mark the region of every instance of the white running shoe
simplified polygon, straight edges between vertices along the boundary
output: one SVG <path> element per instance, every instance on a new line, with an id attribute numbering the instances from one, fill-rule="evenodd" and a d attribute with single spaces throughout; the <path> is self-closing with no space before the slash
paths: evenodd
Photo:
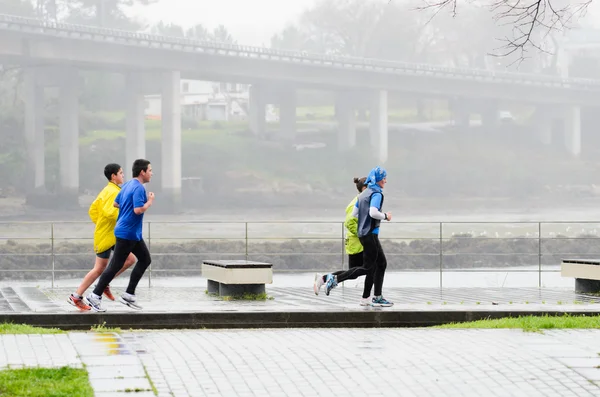
<path id="1" fill-rule="evenodd" d="M 321 287 L 326 283 L 323 281 L 323 277 L 322 274 L 316 273 L 315 275 L 314 284 L 313 288 L 314 288 L 315 295 L 319 295 L 319 294 Z"/>
<path id="2" fill-rule="evenodd" d="M 106 309 L 101 306 L 101 297 L 97 298 L 93 293 L 89 293 L 84 299 L 86 303 L 90 306 L 93 311 L 98 312 L 106 312 Z"/>
<path id="3" fill-rule="evenodd" d="M 126 293 L 123 293 L 119 299 L 119 302 L 133 309 L 137 310 L 141 310 L 143 308 L 138 304 L 136 303 L 136 299 L 135 295 L 129 294 L 125 292 Z"/>

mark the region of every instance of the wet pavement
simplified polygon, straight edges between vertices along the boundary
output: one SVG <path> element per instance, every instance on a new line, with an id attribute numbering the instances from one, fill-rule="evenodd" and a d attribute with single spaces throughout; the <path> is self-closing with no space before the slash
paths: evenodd
<path id="1" fill-rule="evenodd" d="M 600 312 L 600 297 L 575 293 L 571 288 L 385 288 L 385 298 L 396 302 L 392 308 L 359 307 L 362 282 L 350 282 L 333 290 L 330 296 L 313 294 L 312 285 L 300 287 L 293 283 L 266 286 L 269 299 L 262 301 L 228 301 L 205 294 L 206 279 L 187 279 L 185 286 L 166 282 L 161 286 L 139 286 L 137 296 L 144 309 L 139 313 L 117 302 L 104 301 L 107 312 L 129 320 L 132 325 L 118 332 L 94 331 L 74 331 L 58 335 L 0 335 L 0 368 L 73 366 L 86 368 L 97 397 L 123 397 L 133 392 L 140 397 L 159 396 L 393 396 L 600 396 L 600 330 L 550 330 L 535 334 L 518 330 L 446 330 L 430 328 L 356 328 L 375 325 L 361 322 L 368 315 L 378 318 L 390 313 L 399 316 L 412 315 L 415 319 L 458 313 L 506 314 L 571 312 L 591 314 Z M 100 325 L 111 316 L 90 312 L 81 314 L 65 300 L 77 283 L 53 288 L 22 283 L 0 285 L 0 316 L 21 315 L 28 319 L 85 318 Z M 317 315 L 327 318 L 344 317 L 342 328 L 332 328 L 325 322 L 318 328 L 298 328 L 304 325 L 273 329 L 253 320 L 275 314 L 289 317 L 300 312 L 306 322 Z M 168 329 L 175 314 L 198 320 L 198 316 L 214 315 L 237 320 L 234 329 L 205 330 L 200 322 L 186 330 Z M 139 330 L 144 321 L 154 322 L 163 330 Z M 114 280 L 113 291 L 122 293 L 126 280 Z"/>
<path id="2" fill-rule="evenodd" d="M 280 282 L 266 286 L 267 299 L 262 301 L 228 300 L 206 294 L 206 279 L 189 277 L 180 285 L 174 280 L 150 287 L 143 283 L 136 291 L 142 310 L 138 311 L 104 298 L 105 313 L 81 312 L 66 302 L 68 297 L 75 289 L 78 283 L 61 283 L 60 287 L 36 286 L 16 283 L 0 285 L 0 321 L 21 323 L 72 330 L 85 330 L 99 324 L 127 329 L 254 328 L 369 327 L 403 327 L 426 326 L 453 322 L 531 314 L 579 313 L 600 314 L 600 296 L 575 293 L 572 288 L 406 288 L 394 286 L 384 288 L 384 296 L 394 303 L 394 307 L 382 308 L 360 306 L 362 281 L 347 282 L 331 291 L 329 297 L 322 291 L 317 297 L 312 290 L 312 280 L 308 280 L 306 287 L 298 287 L 298 277 L 290 277 L 287 283 Z M 116 297 L 123 292 L 127 278 L 114 280 L 112 288 Z M 306 275 L 299 280 L 306 281 Z"/>
<path id="3" fill-rule="evenodd" d="M 187 278 L 182 287 L 175 283 L 162 282 L 162 285 L 149 287 L 141 283 L 136 292 L 144 313 L 176 313 L 279 312 L 363 312 L 374 308 L 359 306 L 362 290 L 362 281 L 349 281 L 332 290 L 330 295 L 326 296 L 324 290 L 317 296 L 313 293 L 312 280 L 305 281 L 306 287 L 299 287 L 295 277 L 293 282 L 266 285 L 267 300 L 260 301 L 228 301 L 207 294 L 205 278 Z M 385 287 L 383 295 L 395 304 L 385 311 L 414 312 L 481 310 L 566 311 L 600 311 L 600 296 L 575 293 L 573 288 L 538 288 L 534 287 L 512 288 L 489 287 L 483 288 L 425 288 Z M 76 288 L 77 282 L 63 283 L 58 287 L 52 288 L 46 285 L 36 286 L 25 283 L 0 284 L 0 314 L 23 313 L 78 313 L 77 309 L 67 303 L 67 298 Z M 133 310 L 117 302 L 110 301 L 104 296 L 103 305 L 109 313 L 127 313 Z M 116 297 L 125 290 L 127 279 L 115 279 L 112 284 L 113 293 Z"/>
<path id="4" fill-rule="evenodd" d="M 368 396 L 596 396 L 600 395 L 600 330 L 549 330 L 539 334 L 518 330 L 450 330 L 417 328 L 409 329 L 349 329 L 330 329 L 144 331 L 138 332 L 71 332 L 61 335 L 0 335 L 0 369 L 32 366 L 55 367 L 66 365 L 77 367 L 85 366 L 89 373 L 90 381 L 98 397 L 124 397 L 134 392 L 136 396 L 328 396 L 333 395 Z"/>
<path id="5" fill-rule="evenodd" d="M 404 327 L 425 326 L 481 319 L 533 314 L 577 313 L 600 314 L 600 297 L 578 293 L 566 288 L 384 288 L 384 297 L 395 303 L 393 307 L 385 308 L 360 306 L 362 282 L 350 282 L 336 288 L 327 297 L 323 290 L 317 297 L 313 291 L 311 282 L 307 287 L 266 285 L 267 299 L 262 301 L 228 300 L 206 294 L 206 279 L 187 279 L 187 286 L 166 285 L 149 287 L 141 285 L 136 292 L 142 311 L 136 311 L 117 302 L 103 298 L 103 306 L 108 310 L 104 313 L 80 312 L 66 301 L 77 285 L 51 288 L 15 284 L 0 287 L 0 321 L 21 323 L 72 330 L 85 330 L 99 324 L 127 329 L 254 328 L 367 327 Z M 115 280 L 112 290 L 116 297 L 123 292 L 125 279 Z"/>

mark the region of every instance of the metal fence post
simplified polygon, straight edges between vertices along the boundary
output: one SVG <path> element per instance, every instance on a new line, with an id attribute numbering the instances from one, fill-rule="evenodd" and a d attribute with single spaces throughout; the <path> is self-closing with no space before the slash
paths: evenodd
<path id="1" fill-rule="evenodd" d="M 344 235 L 345 231 L 344 228 L 344 224 L 342 221 L 341 226 L 341 269 L 346 270 L 345 267 L 345 244 Z"/>
<path id="2" fill-rule="evenodd" d="M 55 257 L 54 236 L 54 224 L 53 222 L 50 224 L 51 228 L 51 259 L 52 271 L 51 284 L 51 288 L 54 288 L 55 280 Z"/>
<path id="3" fill-rule="evenodd" d="M 440 274 L 439 276 L 440 288 L 443 288 L 443 228 L 443 224 L 444 223 L 440 222 L 439 233 L 439 245 L 440 243 L 439 251 L 440 249 L 439 258 L 439 270 Z"/>
<path id="4" fill-rule="evenodd" d="M 541 231 L 541 222 L 538 222 L 538 287 L 541 288 L 542 282 L 542 249 L 541 244 L 542 240 Z"/>
<path id="5" fill-rule="evenodd" d="M 245 222 L 245 260 L 247 261 L 249 260 L 248 249 L 248 222 Z"/>
<path id="6" fill-rule="evenodd" d="M 151 222 L 148 222 L 148 249 L 150 253 L 151 251 Z M 149 289 L 151 287 L 152 271 L 152 262 L 149 267 L 149 272 L 148 285 Z"/>

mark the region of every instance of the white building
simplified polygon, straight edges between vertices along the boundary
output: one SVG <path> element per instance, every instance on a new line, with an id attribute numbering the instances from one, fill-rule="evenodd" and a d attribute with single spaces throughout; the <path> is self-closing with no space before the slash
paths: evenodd
<path id="1" fill-rule="evenodd" d="M 249 96 L 248 86 L 240 84 L 207 82 L 209 81 L 185 80 L 182 79 L 180 83 L 181 97 L 181 112 L 183 117 L 199 120 L 224 121 L 235 120 L 246 120 Z M 145 117 L 153 119 L 161 119 L 161 94 L 145 95 Z"/>

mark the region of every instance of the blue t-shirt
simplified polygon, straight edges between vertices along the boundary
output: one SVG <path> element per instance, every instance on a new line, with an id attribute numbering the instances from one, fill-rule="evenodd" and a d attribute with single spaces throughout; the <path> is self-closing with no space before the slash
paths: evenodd
<path id="1" fill-rule="evenodd" d="M 136 241 L 142 240 L 142 235 L 143 219 L 144 213 L 138 215 L 134 213 L 134 208 L 143 207 L 147 200 L 147 195 L 144 186 L 136 179 L 132 179 L 123 185 L 115 200 L 119 205 L 119 213 L 114 232 L 117 238 Z"/>

